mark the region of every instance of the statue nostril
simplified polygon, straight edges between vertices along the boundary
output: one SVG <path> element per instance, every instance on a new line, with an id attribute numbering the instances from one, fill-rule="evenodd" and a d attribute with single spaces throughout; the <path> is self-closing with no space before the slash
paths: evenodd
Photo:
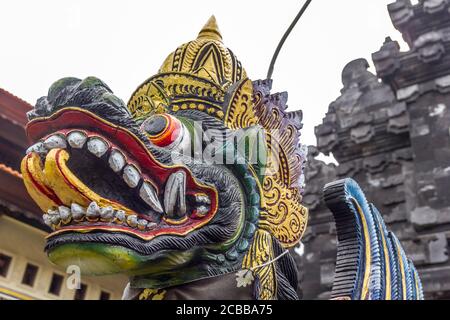
<path id="1" fill-rule="evenodd" d="M 166 114 L 156 114 L 145 120 L 141 127 L 148 137 L 152 143 L 160 147 L 165 147 L 170 145 L 177 140 L 180 135 L 180 133 L 182 126 L 181 122 L 173 116 Z"/>

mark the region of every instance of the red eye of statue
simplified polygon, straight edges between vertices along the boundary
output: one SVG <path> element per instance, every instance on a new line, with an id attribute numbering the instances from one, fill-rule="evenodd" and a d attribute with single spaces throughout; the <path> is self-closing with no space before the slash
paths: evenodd
<path id="1" fill-rule="evenodd" d="M 151 142 L 155 145 L 161 147 L 166 147 L 171 145 L 176 141 L 180 139 L 181 134 L 182 130 L 182 125 L 180 121 L 174 117 L 170 115 L 166 114 L 158 114 L 152 116 L 143 123 L 141 127 L 146 133 Z"/>

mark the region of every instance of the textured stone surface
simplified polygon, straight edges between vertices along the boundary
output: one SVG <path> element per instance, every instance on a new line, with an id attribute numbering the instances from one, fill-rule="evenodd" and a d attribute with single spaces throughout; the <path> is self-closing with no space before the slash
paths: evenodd
<path id="1" fill-rule="evenodd" d="M 422 279 L 426 298 L 450 298 L 450 264 L 448 254 L 450 238 L 450 32 L 449 24 L 450 0 L 423 0 L 413 6 L 409 0 L 398 0 L 388 6 L 388 11 L 394 25 L 403 35 L 410 48 L 405 52 L 400 51 L 398 43 L 387 38 L 380 50 L 372 55 L 377 74 L 369 73 L 367 60 L 361 59 L 353 60 L 343 70 L 341 96 L 331 103 L 322 123 L 316 127 L 317 148 L 310 148 L 309 162 L 306 171 L 305 203 L 310 209 L 309 229 L 303 240 L 303 254 L 299 259 L 304 299 L 321 299 L 329 297 L 333 269 L 329 267 L 335 260 L 335 239 L 333 221 L 321 199 L 321 189 L 326 182 L 350 176 L 357 181 L 366 193 L 368 199 L 378 207 L 390 229 L 394 231 L 417 267 Z M 314 158 L 318 153 L 333 154 L 339 165 L 328 165 Z"/>

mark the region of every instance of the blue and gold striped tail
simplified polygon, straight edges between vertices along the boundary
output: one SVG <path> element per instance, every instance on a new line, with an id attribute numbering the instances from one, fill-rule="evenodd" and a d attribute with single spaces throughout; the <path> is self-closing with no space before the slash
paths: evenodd
<path id="1" fill-rule="evenodd" d="M 332 299 L 371 300 L 423 300 L 423 290 L 417 271 L 413 264 L 406 256 L 401 244 L 395 235 L 387 230 L 382 217 L 373 204 L 369 203 L 359 185 L 353 179 L 346 179 L 327 184 L 324 188 L 324 198 L 328 207 L 332 212 L 335 220 L 338 240 L 337 260 L 332 293 Z"/>

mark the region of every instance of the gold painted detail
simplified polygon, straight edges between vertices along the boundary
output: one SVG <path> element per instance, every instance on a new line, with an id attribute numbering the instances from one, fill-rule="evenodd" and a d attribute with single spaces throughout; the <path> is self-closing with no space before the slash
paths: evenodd
<path id="1" fill-rule="evenodd" d="M 266 143 L 268 151 L 268 169 L 262 181 L 262 207 L 260 227 L 272 233 L 281 243 L 284 248 L 289 248 L 295 246 L 301 238 L 306 228 L 308 217 L 308 210 L 301 205 L 302 198 L 299 184 L 299 180 L 302 169 L 303 161 L 299 153 L 298 129 L 283 110 L 267 98 L 261 96 L 259 92 L 255 97 L 255 108 L 259 123 L 266 131 Z"/>
<path id="2" fill-rule="evenodd" d="M 383 247 L 383 252 L 385 259 L 385 271 L 384 269 L 385 275 L 385 281 L 386 285 L 385 292 L 385 300 L 392 300 L 391 287 L 392 286 L 391 279 L 390 264 L 391 266 L 390 256 L 388 250 L 385 234 L 382 227 L 381 223 L 379 221 L 379 230 L 381 230 L 380 235 L 381 233 L 381 240 Z"/>
<path id="3" fill-rule="evenodd" d="M 417 296 L 417 299 L 423 299 L 421 291 L 419 284 L 420 283 L 420 279 L 416 269 L 414 267 L 413 275 L 414 279 L 414 283 Z"/>
<path id="4" fill-rule="evenodd" d="M 301 205 L 301 196 L 299 190 L 294 188 L 287 188 L 278 182 L 277 177 L 265 176 L 262 185 L 264 197 L 264 202 L 261 213 L 260 224 L 261 228 L 270 232 L 279 240 L 284 248 L 289 248 L 295 246 L 301 238 L 306 228 L 308 216 L 308 209 Z"/>
<path id="5" fill-rule="evenodd" d="M 164 113 L 167 109 L 167 107 L 170 103 L 168 98 L 163 89 L 155 82 L 151 82 L 141 87 L 136 91 L 134 95 L 133 100 L 129 106 L 131 112 L 134 118 L 138 119 L 152 115 L 154 113 Z"/>
<path id="6" fill-rule="evenodd" d="M 189 109 L 204 112 L 235 127 L 245 127 L 256 122 L 255 117 L 252 113 L 252 86 L 251 81 L 247 79 L 246 73 L 238 59 L 222 42 L 222 38 L 214 16 L 208 20 L 196 39 L 180 46 L 166 58 L 158 73 L 143 83 L 133 94 L 128 103 L 128 107 L 134 118 L 140 119 L 155 113 L 160 113 L 169 111 L 176 112 Z M 239 86 L 239 92 L 244 92 L 241 98 L 233 86 L 237 83 L 243 83 L 244 87 Z M 232 104 L 231 118 L 226 120 L 225 115 L 229 113 L 227 109 Z M 233 96 L 230 104 L 224 102 L 226 96 Z"/>
<path id="7" fill-rule="evenodd" d="M 53 209 L 59 205 L 51 198 L 54 197 L 69 207 L 73 202 L 86 207 L 94 200 L 99 206 L 104 207 L 110 206 L 116 210 L 123 210 L 129 215 L 132 211 L 116 202 L 104 198 L 99 195 L 90 189 L 80 180 L 73 174 L 67 166 L 67 162 L 69 158 L 69 153 L 63 149 L 51 149 L 46 156 L 44 168 L 40 165 L 40 159 L 38 155 L 33 153 L 25 157 L 22 161 L 21 167 L 24 177 L 24 183 L 30 195 L 44 213 Z"/>
<path id="8" fill-rule="evenodd" d="M 299 129 L 295 125 L 288 117 L 286 113 L 278 107 L 273 105 L 273 103 L 257 95 L 255 98 L 255 113 L 258 118 L 258 123 L 267 130 L 267 143 L 273 154 L 277 155 L 280 167 L 280 182 L 289 187 L 294 186 L 300 177 L 303 160 L 298 153 L 299 145 Z M 274 163 L 276 166 L 278 163 Z"/>
<path id="9" fill-rule="evenodd" d="M 214 110 L 213 114 L 222 111 L 222 107 L 225 95 L 225 91 L 219 86 L 207 80 L 188 74 L 174 72 L 165 74 L 159 74 L 146 81 L 142 86 L 137 89 L 128 103 L 128 107 L 133 117 L 138 118 L 147 117 L 156 113 L 163 113 L 168 110 L 176 112 L 181 109 L 194 109 L 202 111 L 207 111 L 205 105 Z"/>
<path id="10" fill-rule="evenodd" d="M 399 267 L 401 275 L 402 296 L 402 300 L 407 300 L 407 295 L 406 276 L 406 272 L 402 254 L 402 250 L 397 240 L 395 243 L 395 245 L 396 249 L 399 263 Z"/>
<path id="11" fill-rule="evenodd" d="M 213 39 L 220 41 L 222 41 L 222 36 L 219 30 L 216 19 L 214 15 L 212 15 L 199 33 L 198 38 L 202 38 Z"/>
<path id="12" fill-rule="evenodd" d="M 194 40 L 182 45 L 169 55 L 161 67 L 159 73 L 181 72 L 195 75 L 212 81 L 225 88 L 230 85 L 242 79 L 246 78 L 246 73 L 236 56 L 223 44 L 221 34 L 217 25 L 216 19 L 213 15 L 201 30 L 196 40 Z"/>
<path id="13" fill-rule="evenodd" d="M 57 207 L 57 198 L 53 191 L 49 188 L 46 175 L 45 174 L 42 167 L 40 157 L 35 153 L 33 153 L 25 157 L 24 157 L 21 163 L 21 170 L 23 177 L 24 184 L 29 194 L 39 207 L 39 208 L 45 212 L 52 208 Z"/>
<path id="14" fill-rule="evenodd" d="M 139 296 L 139 300 L 164 300 L 167 291 L 162 289 L 151 289 L 147 288 L 142 291 Z"/>
<path id="15" fill-rule="evenodd" d="M 362 223 L 363 229 L 365 249 L 365 267 L 362 287 L 361 296 L 361 300 L 369 300 L 369 287 L 370 283 L 369 283 L 371 272 L 372 258 L 371 254 L 372 250 L 370 242 L 370 236 L 367 222 L 364 213 L 357 200 L 353 198 L 351 198 L 352 201 L 357 210 Z"/>
<path id="16" fill-rule="evenodd" d="M 226 115 L 224 120 L 225 124 L 228 128 L 233 129 L 245 128 L 258 124 L 258 119 L 253 108 L 253 85 L 251 81 L 246 78 L 238 83 L 235 90 L 232 91 L 230 102 L 226 110 Z"/>
<path id="17" fill-rule="evenodd" d="M 266 263 L 275 259 L 272 241 L 272 237 L 270 233 L 264 230 L 258 229 L 255 234 L 253 241 L 249 250 L 245 256 L 242 265 L 243 269 L 253 270 L 254 275 L 258 278 L 260 289 L 258 295 L 258 299 L 263 300 L 272 300 L 276 299 L 277 285 L 276 272 L 274 263 Z"/>

